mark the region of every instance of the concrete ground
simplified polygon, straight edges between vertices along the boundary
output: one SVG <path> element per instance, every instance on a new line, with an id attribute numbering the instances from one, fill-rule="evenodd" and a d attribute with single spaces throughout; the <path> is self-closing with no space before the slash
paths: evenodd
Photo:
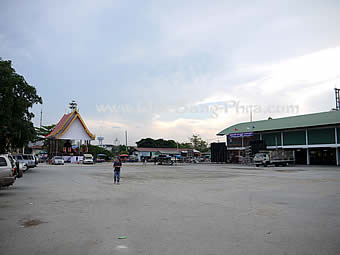
<path id="1" fill-rule="evenodd" d="M 0 190 L 0 255 L 19 254 L 61 254 L 155 254 L 160 255 L 173 254 L 180 255 L 203 254 L 249 254 L 253 255 L 276 254 L 340 254 L 340 168 L 332 167 L 306 167 L 256 168 L 243 166 L 203 164 L 167 166 L 132 164 L 123 165 L 121 185 L 113 185 L 111 164 L 105 163 L 88 166 L 80 165 L 53 166 L 42 164 L 26 172 L 23 178 L 17 180 L 14 186 Z"/>

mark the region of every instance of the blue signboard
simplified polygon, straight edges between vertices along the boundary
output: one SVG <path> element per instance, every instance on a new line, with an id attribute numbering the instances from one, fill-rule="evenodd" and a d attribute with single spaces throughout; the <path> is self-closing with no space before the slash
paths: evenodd
<path id="1" fill-rule="evenodd" d="M 253 132 L 246 132 L 244 133 L 233 133 L 229 134 L 229 137 L 233 138 L 242 137 L 248 137 L 253 136 Z"/>
<path id="2" fill-rule="evenodd" d="M 141 152 L 141 156 L 148 157 L 150 156 L 150 152 Z"/>

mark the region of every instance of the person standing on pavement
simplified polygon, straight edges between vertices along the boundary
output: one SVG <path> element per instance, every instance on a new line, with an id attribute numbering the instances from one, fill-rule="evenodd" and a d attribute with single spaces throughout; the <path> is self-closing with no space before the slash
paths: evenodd
<path id="1" fill-rule="evenodd" d="M 120 178 L 120 172 L 122 164 L 118 158 L 117 158 L 114 163 L 113 165 L 114 171 L 114 184 L 119 184 Z"/>

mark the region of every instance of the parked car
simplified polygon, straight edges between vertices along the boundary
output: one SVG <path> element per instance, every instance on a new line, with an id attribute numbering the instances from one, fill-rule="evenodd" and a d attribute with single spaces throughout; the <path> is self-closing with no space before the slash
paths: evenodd
<path id="1" fill-rule="evenodd" d="M 16 178 L 21 178 L 23 175 L 23 171 L 27 169 L 27 167 L 26 163 L 19 162 L 15 160 L 15 159 L 11 154 L 7 154 L 8 157 L 12 165 L 13 173 L 13 174 L 15 177 Z"/>
<path id="2" fill-rule="evenodd" d="M 32 167 L 36 167 L 37 165 L 37 163 L 34 155 L 30 154 L 25 154 L 24 153 L 23 158 L 29 160 L 32 166 Z"/>
<path id="3" fill-rule="evenodd" d="M 7 155 L 0 155 L 0 187 L 4 187 L 12 185 L 15 181 L 15 176 L 13 176 L 13 167 L 11 162 Z"/>
<path id="4" fill-rule="evenodd" d="M 62 157 L 63 156 L 54 156 L 52 159 L 51 163 L 54 165 L 64 165 L 64 161 Z"/>
<path id="5" fill-rule="evenodd" d="M 94 164 L 93 156 L 90 154 L 84 154 L 83 163 L 84 164 Z"/>
<path id="6" fill-rule="evenodd" d="M 21 155 L 20 154 L 18 158 L 18 155 L 12 155 L 13 158 L 23 171 L 23 172 L 27 171 L 29 167 L 28 166 L 27 164 L 23 159 Z"/>
<path id="7" fill-rule="evenodd" d="M 130 155 L 128 159 L 128 162 L 138 162 L 138 158 L 136 156 L 132 155 Z"/>
<path id="8" fill-rule="evenodd" d="M 158 155 L 155 159 L 155 163 L 159 162 L 158 163 L 158 165 L 173 165 L 174 163 L 174 162 L 171 156 L 167 155 L 160 154 L 162 155 Z"/>
<path id="9" fill-rule="evenodd" d="M 106 154 L 97 154 L 96 162 L 99 163 L 105 162 L 106 158 Z"/>
<path id="10" fill-rule="evenodd" d="M 35 162 L 31 157 L 28 157 L 31 155 L 24 155 L 18 154 L 20 155 L 15 155 L 14 158 L 19 162 L 26 163 L 27 167 L 27 169 L 26 170 L 30 168 L 36 167 Z"/>

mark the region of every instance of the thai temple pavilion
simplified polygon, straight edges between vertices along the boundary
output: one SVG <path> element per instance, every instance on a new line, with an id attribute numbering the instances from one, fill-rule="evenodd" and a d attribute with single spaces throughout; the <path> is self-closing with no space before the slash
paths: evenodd
<path id="1" fill-rule="evenodd" d="M 48 138 L 48 152 L 49 156 L 60 155 L 81 155 L 84 153 L 88 152 L 90 141 L 95 139 L 95 137 L 88 129 L 85 123 L 81 117 L 79 113 L 77 108 L 74 108 L 71 113 L 65 114 L 63 116 L 52 131 L 45 137 Z"/>

